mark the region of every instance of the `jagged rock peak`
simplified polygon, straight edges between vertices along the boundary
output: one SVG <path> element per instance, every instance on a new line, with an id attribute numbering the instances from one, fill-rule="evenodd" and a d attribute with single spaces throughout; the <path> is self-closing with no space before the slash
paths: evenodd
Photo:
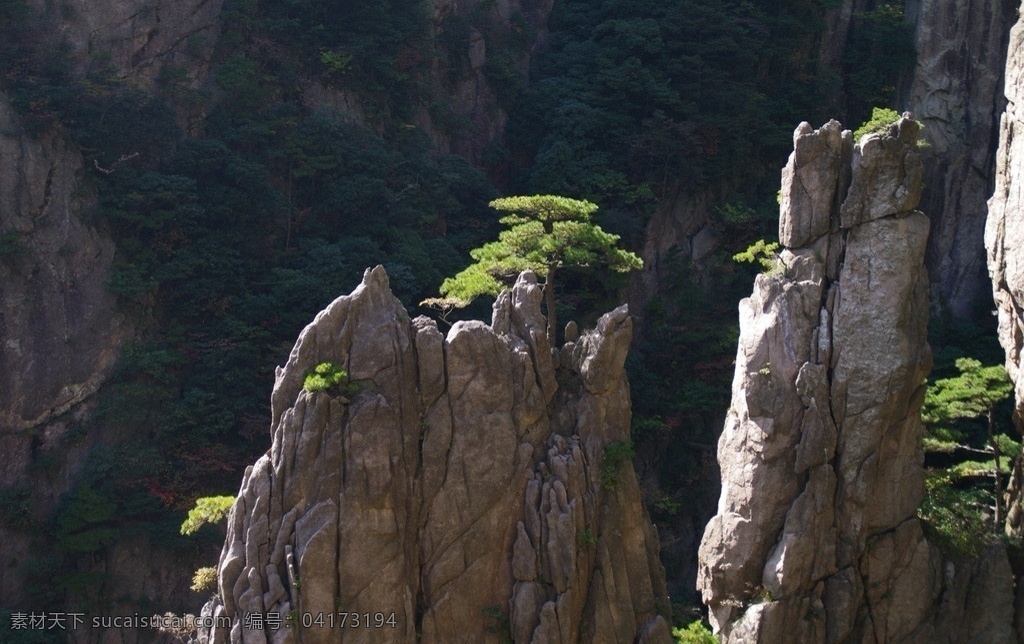
<path id="1" fill-rule="evenodd" d="M 786 248 L 798 248 L 806 245 L 829 232 L 836 207 L 836 192 L 839 185 L 839 174 L 845 150 L 853 145 L 849 131 L 843 132 L 840 124 L 832 119 L 818 130 L 814 130 L 808 122 L 802 122 L 794 132 L 794 149 L 783 171 L 779 233 L 780 241 Z"/>
<path id="2" fill-rule="evenodd" d="M 801 123 L 794 132 L 794 150 L 783 170 L 779 232 L 781 245 L 791 249 L 808 246 L 836 228 L 836 218 L 841 228 L 848 229 L 867 221 L 914 210 L 921 199 L 923 168 L 917 144 L 921 126 L 906 114 L 882 131 L 864 135 L 856 143 L 850 131 L 844 131 L 838 121 L 832 120 L 816 130 L 807 122 Z"/>
<path id="3" fill-rule="evenodd" d="M 848 192 L 841 206 L 840 215 L 842 228 L 850 228 L 871 220 L 911 211 L 919 205 L 923 186 L 923 166 L 917 143 L 921 127 L 906 114 L 883 131 L 864 135 L 855 146 L 852 163 L 853 178 Z"/>
<path id="4" fill-rule="evenodd" d="M 228 521 L 228 532 L 218 570 L 220 599 L 204 608 L 208 615 L 228 618 L 232 626 L 202 633 L 204 642 L 336 642 L 339 636 L 326 620 L 339 612 L 380 615 L 385 625 L 344 632 L 344 641 L 433 642 L 574 642 L 607 638 L 611 641 L 670 642 L 668 604 L 655 531 L 644 511 L 635 475 L 619 444 L 629 438 L 629 391 L 623 368 L 632 328 L 625 306 L 603 316 L 597 327 L 554 351 L 547 344 L 539 283 L 531 272 L 522 274 L 513 288 L 497 297 L 491 326 L 478 321 L 457 321 L 444 337 L 432 319 L 410 318 L 390 291 L 385 271 L 377 266 L 351 294 L 334 300 L 301 334 L 274 387 L 272 449 L 247 470 Z M 323 391 L 304 390 L 305 374 L 325 361 L 346 369 L 348 381 Z M 247 613 L 293 615 L 298 628 L 246 628 Z"/>
<path id="5" fill-rule="evenodd" d="M 752 295 L 740 303 L 740 334 L 731 404 L 717 450 L 723 483 L 718 512 L 708 525 L 700 548 L 698 585 L 722 642 L 969 641 L 983 633 L 993 641 L 1008 641 L 1013 589 L 1005 552 L 994 553 L 984 608 L 971 610 L 956 590 L 974 582 L 972 566 L 946 566 L 941 553 L 926 540 L 915 511 L 923 496 L 920 406 L 932 357 L 927 342 L 928 284 L 923 262 L 929 226 L 927 216 L 914 210 L 920 194 L 920 161 L 916 151 L 917 125 L 904 117 L 885 132 L 863 136 L 858 145 L 834 120 L 816 131 L 804 122 L 795 132 L 793 153 L 783 175 L 779 234 L 784 246 L 776 268 L 757 277 Z"/>

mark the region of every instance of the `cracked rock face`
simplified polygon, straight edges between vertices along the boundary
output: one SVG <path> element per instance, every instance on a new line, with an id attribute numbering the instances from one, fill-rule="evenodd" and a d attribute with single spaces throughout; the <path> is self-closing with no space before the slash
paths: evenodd
<path id="1" fill-rule="evenodd" d="M 457 322 L 444 337 L 431 319 L 411 319 L 391 293 L 382 267 L 367 271 L 357 290 L 336 300 L 303 331 L 284 368 L 279 370 L 272 400 L 273 446 L 246 474 L 232 512 L 218 570 L 220 602 L 206 606 L 205 613 L 229 618 L 231 626 L 202 633 L 204 642 L 337 642 L 339 629 L 324 621 L 339 612 L 379 614 L 395 626 L 345 631 L 344 641 L 435 642 L 485 642 L 670 641 L 667 599 L 655 532 L 646 515 L 629 458 L 615 460 L 615 443 L 629 439 L 629 391 L 623 368 L 632 325 L 625 306 L 602 317 L 597 328 L 553 353 L 546 340 L 540 287 L 528 272 L 495 303 L 493 323 Z M 304 375 L 324 361 L 345 367 L 350 381 L 344 390 L 304 391 Z M 246 628 L 245 614 L 270 612 L 309 622 L 296 628 Z"/>
<path id="2" fill-rule="evenodd" d="M 115 298 L 106 288 L 115 247 L 110 237 L 88 224 L 82 216 L 91 204 L 91 196 L 82 181 L 82 159 L 76 148 L 53 133 L 35 139 L 19 134 L 20 125 L 6 97 L 0 92 L 0 339 L 0 452 L 0 489 L 33 479 L 31 465 L 40 453 L 54 453 L 73 426 L 92 413 L 94 396 L 112 372 L 129 331 L 116 309 Z M 12 603 L 22 601 L 28 585 L 21 565 L 29 548 L 26 536 L 0 526 L 0 595 Z M 35 507 L 52 508 L 65 490 L 64 483 L 36 485 Z"/>
<path id="3" fill-rule="evenodd" d="M 113 66 L 138 80 L 155 81 L 162 70 L 173 68 L 187 69 L 192 77 L 205 71 L 220 29 L 220 13 L 224 0 L 187 0 L 183 1 L 157 0 L 146 2 L 131 0 L 97 3 L 80 0 L 71 0 L 58 9 L 46 3 L 31 0 L 31 4 L 39 7 L 53 31 L 58 32 L 77 52 L 106 52 Z"/>
<path id="4" fill-rule="evenodd" d="M 858 144 L 834 120 L 816 131 L 805 122 L 794 132 L 794 151 L 783 174 L 780 238 L 784 244 L 776 269 L 757 277 L 752 295 L 740 303 L 740 335 L 731 405 L 718 448 L 723 485 L 717 514 L 707 526 L 701 546 L 698 584 L 716 630 L 725 642 L 966 641 L 984 631 L 994 641 L 1011 641 L 1012 610 L 1001 616 L 990 608 L 968 617 L 963 597 L 955 594 L 976 574 L 970 565 L 949 564 L 925 538 L 915 511 L 923 496 L 920 406 L 932 357 L 927 343 L 928 281 L 923 262 L 929 227 L 927 216 L 915 210 L 920 194 L 921 163 L 916 149 L 917 125 L 905 117 L 883 132 L 864 136 Z M 992 574 L 988 603 L 1004 606 L 1012 594 L 1012 578 L 1005 567 Z"/>
<path id="5" fill-rule="evenodd" d="M 0 94 L 0 263 L 0 331 L 4 339 L 0 351 L 0 426 L 5 430 L 0 441 L 9 457 L 0 468 L 0 486 L 13 484 L 21 478 L 30 459 L 31 437 L 27 431 L 40 427 L 80 405 L 100 387 L 115 364 L 125 335 L 120 315 L 115 313 L 114 298 L 107 290 L 106 281 L 114 253 L 113 241 L 84 222 L 80 216 L 90 202 L 82 183 L 82 162 L 78 150 L 55 134 L 34 139 L 17 135 L 19 124 L 5 96 Z"/>
<path id="6" fill-rule="evenodd" d="M 985 244 L 988 254 L 988 265 L 998 317 L 998 332 L 1000 341 L 1006 351 L 1006 368 L 1010 377 L 1016 384 L 1016 425 L 1022 428 L 1022 411 L 1024 407 L 1024 380 L 1021 376 L 1021 348 L 1024 343 L 1024 318 L 1021 313 L 1024 302 L 1024 246 L 1024 198 L 1021 194 L 1021 187 L 1024 182 L 1024 168 L 1020 165 L 1024 155 L 1024 114 L 1021 109 L 1024 98 L 1024 21 L 1017 23 L 1011 31 L 1009 54 L 1006 69 L 1005 87 L 1008 104 L 1001 121 L 995 192 L 989 202 L 989 213 L 985 234 Z"/>
<path id="7" fill-rule="evenodd" d="M 1021 195 L 1021 187 L 1024 177 L 1021 161 L 1024 157 L 1024 116 L 1021 105 L 1024 100 L 1024 19 L 1015 25 L 1011 31 L 1005 83 L 1007 106 L 1001 120 L 995 191 L 989 202 L 989 213 L 985 233 L 985 244 L 988 255 L 988 267 L 998 319 L 998 338 L 1006 353 L 1005 367 L 1010 378 L 1015 383 L 1015 403 L 1014 422 L 1018 430 L 1024 431 L 1024 376 L 1022 372 L 1022 348 L 1024 344 L 1024 315 L 1021 308 L 1024 303 L 1024 202 Z M 1024 533 L 1024 481 L 1022 477 L 1024 460 L 1018 459 L 1008 490 L 1006 533 L 1019 537 Z M 1024 586 L 1018 603 L 1024 615 Z"/>
<path id="8" fill-rule="evenodd" d="M 921 151 L 924 163 L 925 184 L 920 209 L 928 214 L 932 224 L 926 257 L 932 288 L 932 300 L 957 317 L 978 316 L 978 306 L 987 307 L 987 281 L 983 243 L 987 201 L 991 195 L 996 173 L 996 153 L 1000 114 L 1004 111 L 1003 82 L 1009 30 L 1016 20 L 1019 3 L 1014 0 L 908 0 L 905 5 L 908 22 L 914 23 L 917 62 L 901 102 L 925 125 L 924 136 L 931 145 Z"/>

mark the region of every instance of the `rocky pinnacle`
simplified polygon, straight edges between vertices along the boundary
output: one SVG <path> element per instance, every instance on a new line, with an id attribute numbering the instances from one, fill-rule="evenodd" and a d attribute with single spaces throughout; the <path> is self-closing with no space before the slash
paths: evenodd
<path id="1" fill-rule="evenodd" d="M 624 366 L 632 323 L 625 306 L 604 315 L 595 328 L 553 352 L 547 341 L 539 287 L 533 274 L 526 273 L 495 302 L 492 324 L 458 321 L 444 337 L 431 319 L 411 319 L 391 292 L 383 267 L 367 271 L 354 293 L 338 298 L 302 332 L 284 368 L 279 369 L 272 399 L 273 445 L 247 472 L 229 518 L 227 536 L 219 565 L 219 598 L 203 611 L 231 624 L 201 634 L 210 642 L 537 642 L 618 641 L 669 642 L 669 608 L 655 530 L 646 515 L 630 460 L 621 447 L 630 435 L 630 401 Z M 344 390 L 309 392 L 303 387 L 304 376 L 324 361 L 345 368 L 349 380 Z M 246 616 L 270 614 L 292 622 L 292 628 L 253 624 Z M 353 628 L 352 614 L 365 622 Z"/>
<path id="2" fill-rule="evenodd" d="M 929 228 L 927 216 L 915 210 L 921 195 L 922 164 L 917 147 L 918 124 L 904 117 L 882 132 L 865 135 L 857 142 L 833 120 L 816 130 L 804 122 L 794 132 L 794 150 L 783 172 L 780 219 L 781 250 L 775 267 L 756 277 L 752 295 L 740 303 L 740 335 L 730 410 L 717 448 L 723 485 L 717 514 L 707 526 L 700 549 L 699 588 L 722 642 L 879 642 L 1012 641 L 1012 578 L 1002 549 L 978 564 L 947 563 L 938 549 L 927 541 L 915 512 L 924 495 L 920 408 L 932 357 L 927 343 L 928 283 L 923 263 Z M 963 586 L 981 568 L 995 590 L 986 595 L 988 605 L 968 611 Z"/>

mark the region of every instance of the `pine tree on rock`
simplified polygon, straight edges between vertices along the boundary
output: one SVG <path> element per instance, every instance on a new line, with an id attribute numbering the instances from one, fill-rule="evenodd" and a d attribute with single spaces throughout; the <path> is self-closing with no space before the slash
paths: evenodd
<path id="1" fill-rule="evenodd" d="M 507 214 L 499 221 L 508 228 L 500 233 L 497 241 L 488 243 L 470 253 L 475 262 L 454 277 L 445 279 L 440 289 L 442 298 L 425 301 L 429 304 L 464 307 L 480 295 L 496 295 L 523 270 L 531 270 L 544 279 L 548 340 L 554 347 L 557 324 L 554 289 L 557 272 L 564 267 L 587 267 L 603 264 L 620 273 L 642 268 L 642 260 L 636 255 L 618 247 L 619 236 L 604 231 L 590 220 L 597 207 L 592 202 L 551 195 L 505 197 L 490 202 L 490 207 Z"/>

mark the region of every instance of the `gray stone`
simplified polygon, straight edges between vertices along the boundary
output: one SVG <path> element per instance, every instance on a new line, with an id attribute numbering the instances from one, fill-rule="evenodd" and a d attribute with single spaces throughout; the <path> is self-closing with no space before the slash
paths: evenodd
<path id="1" fill-rule="evenodd" d="M 629 439 L 629 394 L 623 366 L 631 337 L 631 323 L 625 306 L 607 315 L 574 345 L 566 367 L 557 365 L 547 341 L 537 278 L 527 272 L 495 304 L 492 325 L 467 320 L 454 324 L 445 339 L 429 319 L 410 320 L 389 290 L 386 273 L 380 267 L 367 271 L 359 288 L 329 305 L 301 334 L 272 392 L 274 445 L 247 473 L 231 515 L 219 573 L 224 613 L 238 624 L 243 609 L 265 604 L 311 612 L 394 612 L 398 626 L 388 640 L 409 642 L 494 641 L 497 611 L 506 616 L 517 641 L 574 642 L 610 630 L 616 640 L 670 641 L 665 583 L 659 560 L 656 534 L 646 515 L 631 463 L 621 464 L 614 489 L 605 489 L 597 465 L 608 443 Z M 364 389 L 349 398 L 302 390 L 302 375 L 324 360 L 341 364 Z M 302 630 L 303 642 L 336 642 L 336 631 L 317 628 Z M 232 628 L 227 641 L 238 643 L 241 630 Z M 576 385 L 564 391 L 557 384 L 574 380 Z"/>
<path id="2" fill-rule="evenodd" d="M 929 226 L 927 216 L 913 210 L 919 195 L 921 166 L 916 150 L 917 125 L 905 118 L 880 135 L 867 135 L 837 170 L 819 156 L 832 151 L 821 139 L 838 140 L 838 123 L 816 132 L 804 123 L 796 132 L 795 145 L 828 170 L 814 169 L 815 180 L 798 181 L 800 154 L 795 153 L 785 176 L 783 222 L 791 247 L 780 253 L 780 270 L 757 276 L 752 295 L 740 304 L 740 335 L 731 405 L 717 449 L 723 484 L 718 513 L 708 524 L 700 547 L 698 585 L 722 642 L 968 641 L 978 633 L 1006 642 L 1012 619 L 1012 576 L 997 564 L 963 561 L 966 576 L 977 574 L 986 606 L 949 592 L 958 587 L 941 575 L 945 557 L 925 539 L 916 511 L 924 492 L 920 410 L 932 355 L 927 344 L 928 284 L 923 262 Z M 824 214 L 834 195 L 841 195 L 842 235 L 829 232 Z M 819 192 L 791 197 L 797 183 Z"/>
<path id="3" fill-rule="evenodd" d="M 779 238 L 782 245 L 788 248 L 798 248 L 810 245 L 814 241 L 829 232 L 836 207 L 836 193 L 840 189 L 839 174 L 842 162 L 844 140 L 840 124 L 832 119 L 818 130 L 814 130 L 807 122 L 801 123 L 794 133 L 794 149 L 782 173 L 782 182 L 779 230 Z"/>
<path id="4" fill-rule="evenodd" d="M 883 132 L 864 135 L 855 145 L 852 162 L 852 178 L 850 186 L 840 208 L 841 227 L 848 229 L 872 220 L 914 210 L 918 205 L 923 187 L 923 166 L 917 143 L 920 127 L 911 119 L 904 117 Z"/>

